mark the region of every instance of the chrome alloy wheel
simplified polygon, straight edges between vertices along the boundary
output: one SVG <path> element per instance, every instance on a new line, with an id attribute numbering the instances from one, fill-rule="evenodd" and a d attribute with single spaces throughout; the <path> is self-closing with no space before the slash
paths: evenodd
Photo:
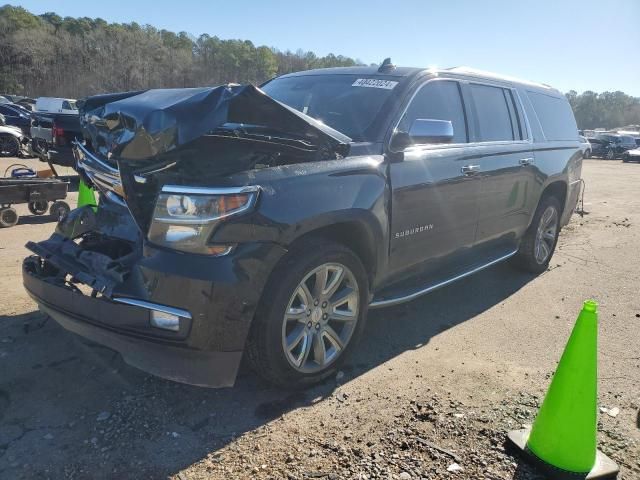
<path id="1" fill-rule="evenodd" d="M 535 241 L 535 246 L 534 255 L 537 262 L 541 265 L 547 261 L 553 250 L 554 244 L 556 240 L 556 236 L 558 227 L 558 212 L 554 206 L 548 206 L 540 218 Z"/>
<path id="2" fill-rule="evenodd" d="M 312 270 L 297 286 L 288 303 L 282 325 L 282 346 L 288 361 L 298 371 L 304 373 L 314 373 L 324 369 L 340 356 L 348 344 L 355 329 L 359 315 L 360 297 L 357 283 L 353 274 L 346 266 L 336 263 L 326 263 Z"/>

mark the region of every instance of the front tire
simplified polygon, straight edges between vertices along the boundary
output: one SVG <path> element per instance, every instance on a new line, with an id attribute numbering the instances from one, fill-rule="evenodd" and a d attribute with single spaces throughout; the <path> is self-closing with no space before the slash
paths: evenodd
<path id="1" fill-rule="evenodd" d="M 560 223 L 561 209 L 559 201 L 555 196 L 550 195 L 543 197 L 538 206 L 535 214 L 530 226 L 521 241 L 519 249 L 517 253 L 513 258 L 513 264 L 519 268 L 532 273 L 538 274 L 544 272 L 548 267 L 550 261 L 555 250 L 560 229 Z"/>
<path id="2" fill-rule="evenodd" d="M 0 157 L 17 157 L 20 151 L 20 143 L 19 139 L 9 134 L 0 135 Z"/>
<path id="3" fill-rule="evenodd" d="M 368 280 L 366 272 L 358 256 L 345 246 L 328 240 L 314 239 L 295 245 L 274 270 L 263 293 L 252 327 L 247 346 L 247 357 L 253 369 L 267 381 L 286 388 L 300 388 L 315 384 L 334 374 L 356 345 L 364 328 L 368 304 Z"/>

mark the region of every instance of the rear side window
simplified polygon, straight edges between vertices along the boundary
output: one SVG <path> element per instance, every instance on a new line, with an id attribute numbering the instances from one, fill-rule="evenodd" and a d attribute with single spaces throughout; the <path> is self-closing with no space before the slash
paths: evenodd
<path id="1" fill-rule="evenodd" d="M 520 140 L 521 136 L 519 122 L 513 102 L 513 98 L 511 92 L 507 89 L 492 86 L 476 84 L 471 84 L 470 87 L 475 108 L 477 122 L 478 140 L 482 142 L 493 141 L 501 141 Z"/>
<path id="2" fill-rule="evenodd" d="M 451 81 L 433 81 L 424 85 L 416 94 L 409 105 L 398 126 L 398 131 L 408 132 L 414 120 L 419 119 L 447 120 L 452 122 L 454 133 L 452 143 L 468 143 L 467 132 L 465 116 L 459 87 L 457 82 Z"/>
<path id="3" fill-rule="evenodd" d="M 541 93 L 528 91 L 527 93 L 530 99 L 539 121 L 546 139 L 551 141 L 566 140 L 577 140 L 578 134 L 576 122 L 570 106 L 566 99 L 552 96 Z"/>

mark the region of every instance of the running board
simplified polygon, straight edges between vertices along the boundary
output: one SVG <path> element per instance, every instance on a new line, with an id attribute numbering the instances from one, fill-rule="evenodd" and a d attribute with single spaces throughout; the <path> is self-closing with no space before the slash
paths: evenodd
<path id="1" fill-rule="evenodd" d="M 375 299 L 369 304 L 369 308 L 371 309 L 387 307 L 410 301 L 435 290 L 448 285 L 456 281 L 476 273 L 493 265 L 501 262 L 515 255 L 518 251 L 517 249 L 509 253 L 468 271 L 450 278 L 444 281 L 434 284 L 411 293 L 407 295 L 397 297 L 378 299 L 380 300 Z"/>

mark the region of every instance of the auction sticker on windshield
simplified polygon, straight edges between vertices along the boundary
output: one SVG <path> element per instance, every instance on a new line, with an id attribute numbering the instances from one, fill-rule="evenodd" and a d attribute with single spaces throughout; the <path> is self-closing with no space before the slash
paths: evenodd
<path id="1" fill-rule="evenodd" d="M 365 78 L 363 79 L 358 79 L 351 85 L 358 87 L 365 87 L 387 89 L 391 90 L 399 83 L 396 81 L 377 79 Z"/>

